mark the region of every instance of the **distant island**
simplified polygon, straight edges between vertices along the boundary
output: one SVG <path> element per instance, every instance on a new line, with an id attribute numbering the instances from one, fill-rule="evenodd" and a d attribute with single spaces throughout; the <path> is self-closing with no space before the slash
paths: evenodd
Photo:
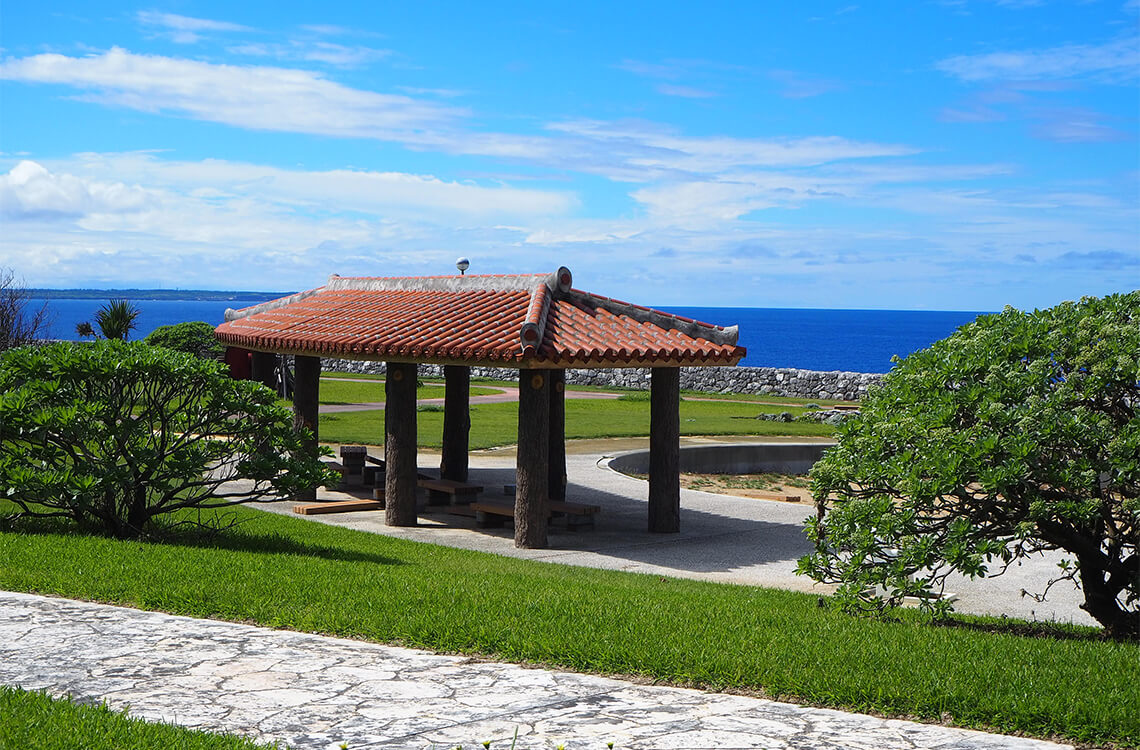
<path id="1" fill-rule="evenodd" d="M 41 289 L 34 288 L 26 290 L 29 297 L 40 299 L 85 299 L 176 300 L 219 301 L 240 300 L 269 301 L 288 295 L 292 292 L 218 291 L 214 290 L 152 289 Z"/>

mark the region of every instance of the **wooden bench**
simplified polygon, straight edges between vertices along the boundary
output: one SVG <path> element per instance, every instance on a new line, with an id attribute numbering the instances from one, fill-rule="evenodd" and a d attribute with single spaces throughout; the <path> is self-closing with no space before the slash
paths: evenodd
<path id="1" fill-rule="evenodd" d="M 514 506 L 495 502 L 483 501 L 471 502 L 469 507 L 475 514 L 476 526 L 480 528 L 501 528 L 508 518 L 514 520 Z"/>
<path id="2" fill-rule="evenodd" d="M 568 530 L 575 530 L 583 528 L 592 528 L 594 524 L 594 515 L 602 511 L 600 506 L 560 501 L 550 501 L 549 506 L 550 518 L 563 519 Z M 476 501 L 469 506 L 475 513 L 476 525 L 481 528 L 495 528 L 502 527 L 507 519 L 514 519 L 514 505 L 487 501 Z"/>
<path id="3" fill-rule="evenodd" d="M 759 491 L 755 491 L 753 495 L 758 498 L 788 502 L 801 502 L 802 498 L 800 495 L 792 495 L 780 493 Z"/>
<path id="4" fill-rule="evenodd" d="M 421 478 L 416 481 L 419 487 L 428 490 L 429 496 L 429 504 L 437 505 L 444 504 L 466 504 L 474 500 L 476 495 L 483 491 L 483 487 L 453 480 L 443 479 Z"/>
<path id="5" fill-rule="evenodd" d="M 361 500 L 334 501 L 308 504 L 295 505 L 292 510 L 295 514 L 304 515 L 312 515 L 359 511 L 381 509 L 384 505 L 383 501 L 359 499 Z"/>
<path id="6" fill-rule="evenodd" d="M 594 515 L 601 511 L 601 506 L 561 501 L 550 501 L 549 508 L 554 518 L 563 517 L 568 530 L 574 530 L 582 528 L 592 528 L 594 524 Z"/>

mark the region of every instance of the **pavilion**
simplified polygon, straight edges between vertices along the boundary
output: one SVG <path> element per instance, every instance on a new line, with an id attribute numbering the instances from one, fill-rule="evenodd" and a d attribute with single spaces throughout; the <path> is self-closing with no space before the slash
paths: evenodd
<path id="1" fill-rule="evenodd" d="M 573 289 L 571 272 L 563 266 L 551 274 L 372 278 L 331 276 L 325 286 L 239 310 L 229 310 L 215 334 L 223 344 L 253 351 L 253 376 L 271 366 L 277 354 L 294 355 L 294 424 L 307 427 L 317 436 L 320 357 L 386 362 L 385 453 L 386 524 L 393 526 L 416 525 L 417 452 L 416 401 L 417 363 L 444 365 L 445 398 L 440 478 L 467 481 L 470 366 L 516 367 L 520 372 L 515 518 L 515 546 L 535 548 L 547 546 L 547 503 L 565 498 L 564 382 L 566 369 L 652 367 L 648 528 L 652 533 L 680 531 L 679 452 L 679 368 L 736 365 L 746 352 L 737 343 L 737 327 L 720 327 Z"/>

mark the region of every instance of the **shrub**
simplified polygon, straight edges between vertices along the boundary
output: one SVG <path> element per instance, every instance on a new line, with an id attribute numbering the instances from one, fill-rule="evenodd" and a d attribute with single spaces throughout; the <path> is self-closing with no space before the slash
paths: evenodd
<path id="1" fill-rule="evenodd" d="M 275 393 L 254 382 L 230 380 L 221 364 L 145 344 L 101 341 L 86 345 L 63 343 L 10 350 L 0 355 L 0 494 L 22 509 L 17 515 L 67 517 L 87 526 L 97 526 L 118 537 L 139 537 L 153 531 L 156 517 L 181 509 L 218 507 L 243 502 L 286 499 L 297 491 L 326 483 L 332 478 L 315 456 L 303 448 L 306 436 L 293 431 L 291 414 L 276 403 Z"/>
<path id="2" fill-rule="evenodd" d="M 193 321 L 158 327 L 143 340 L 148 344 L 191 354 L 206 359 L 221 359 L 226 351 L 214 335 L 214 327 L 204 321 Z"/>
<path id="3" fill-rule="evenodd" d="M 838 427 L 838 443 L 810 472 L 819 515 L 807 527 L 816 552 L 800 560 L 799 571 L 821 581 L 841 584 L 836 597 L 848 608 L 880 611 L 915 595 L 936 615 L 946 615 L 950 605 L 931 596 L 941 590 L 950 572 L 974 577 L 997 574 L 1029 553 L 1057 550 L 1067 553 L 1057 580 L 1074 579 L 1084 591 L 1083 608 L 1115 637 L 1140 637 L 1140 291 L 1025 313 L 1010 308 L 962 327 L 955 334 L 901 361 L 863 401 L 861 413 Z"/>

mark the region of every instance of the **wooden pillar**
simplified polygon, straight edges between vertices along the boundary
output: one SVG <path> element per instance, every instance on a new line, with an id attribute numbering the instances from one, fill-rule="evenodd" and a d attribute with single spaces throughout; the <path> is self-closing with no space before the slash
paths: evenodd
<path id="1" fill-rule="evenodd" d="M 295 385 L 293 393 L 294 430 L 308 429 L 311 433 L 311 438 L 304 443 L 303 450 L 315 459 L 318 454 L 319 386 L 321 365 L 319 357 L 297 355 L 294 359 Z M 308 490 L 298 491 L 293 498 L 298 501 L 311 501 L 316 499 L 316 487 Z M 275 355 L 269 354 L 270 359 L 275 359 Z M 255 353 L 255 363 L 257 355 L 262 353 Z"/>
<path id="2" fill-rule="evenodd" d="M 515 545 L 520 548 L 544 548 L 547 544 L 549 436 L 549 377 L 546 371 L 522 369 L 519 375 L 519 407 L 515 515 Z"/>
<path id="3" fill-rule="evenodd" d="M 271 388 L 276 388 L 276 370 L 278 355 L 272 352 L 264 352 L 254 351 L 251 358 L 250 379 L 263 384 Z"/>
<path id="4" fill-rule="evenodd" d="M 553 501 L 564 501 L 566 497 L 565 409 L 565 370 L 549 370 L 549 451 L 548 484 L 549 498 Z"/>
<path id="5" fill-rule="evenodd" d="M 444 367 L 445 381 L 445 399 L 440 474 L 442 479 L 466 482 L 468 477 L 468 458 L 470 421 L 469 398 L 470 367 L 449 365 Z"/>
<path id="6" fill-rule="evenodd" d="M 679 380 L 680 369 L 676 367 L 658 367 L 652 369 L 651 384 L 650 458 L 648 511 L 648 528 L 651 533 L 675 533 L 680 531 L 679 455 Z"/>
<path id="7" fill-rule="evenodd" d="M 417 369 L 415 364 L 389 362 L 386 367 L 385 390 L 385 494 L 386 524 L 390 526 L 413 526 L 417 524 L 416 492 L 417 486 L 417 429 L 416 396 Z"/>

